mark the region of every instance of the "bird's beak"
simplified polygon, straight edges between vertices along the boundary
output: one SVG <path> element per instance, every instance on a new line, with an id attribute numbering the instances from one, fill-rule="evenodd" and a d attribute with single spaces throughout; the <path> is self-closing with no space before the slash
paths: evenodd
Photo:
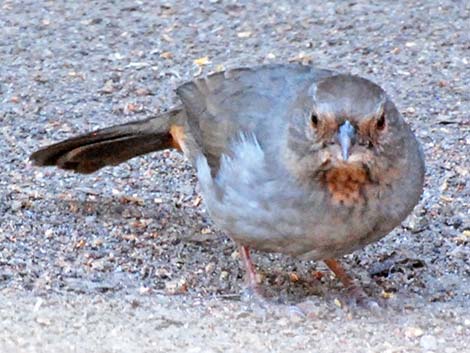
<path id="1" fill-rule="evenodd" d="M 355 142 L 356 132 L 355 128 L 351 125 L 349 121 L 346 120 L 339 128 L 337 136 L 338 136 L 338 140 L 340 144 L 342 153 L 343 160 L 346 161 L 348 160 L 351 147 L 354 143 Z"/>

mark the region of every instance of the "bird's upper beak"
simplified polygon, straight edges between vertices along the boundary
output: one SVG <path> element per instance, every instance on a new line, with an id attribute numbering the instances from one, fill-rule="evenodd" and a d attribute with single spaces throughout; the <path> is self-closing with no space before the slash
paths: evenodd
<path id="1" fill-rule="evenodd" d="M 351 147 L 355 142 L 356 130 L 347 119 L 343 124 L 339 127 L 337 135 L 339 143 L 341 147 L 342 156 L 344 161 L 347 161 L 349 157 Z"/>

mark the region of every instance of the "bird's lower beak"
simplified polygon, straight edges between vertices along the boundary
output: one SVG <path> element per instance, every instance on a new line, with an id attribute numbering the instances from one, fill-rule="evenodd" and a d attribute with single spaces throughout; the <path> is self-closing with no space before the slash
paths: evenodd
<path id="1" fill-rule="evenodd" d="M 338 140 L 341 147 L 342 156 L 344 161 L 347 161 L 349 157 L 351 146 L 355 143 L 356 132 L 355 128 L 351 125 L 349 121 L 346 120 L 339 128 L 337 136 L 338 136 Z"/>

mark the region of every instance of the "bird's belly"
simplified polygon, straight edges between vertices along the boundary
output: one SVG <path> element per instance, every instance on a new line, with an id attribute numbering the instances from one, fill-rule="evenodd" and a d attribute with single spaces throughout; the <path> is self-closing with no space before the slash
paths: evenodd
<path id="1" fill-rule="evenodd" d="M 369 217 L 366 222 L 355 222 L 339 213 L 324 213 L 321 208 L 309 209 L 308 211 L 292 208 L 254 210 L 247 207 L 242 215 L 240 211 L 233 213 L 228 213 L 212 207 L 211 211 L 217 224 L 228 233 L 231 238 L 238 243 L 261 251 L 282 253 L 316 260 L 334 257 L 349 253 L 385 235 L 378 227 L 378 220 Z"/>
<path id="2" fill-rule="evenodd" d="M 235 242 L 261 251 L 276 252 L 313 259 L 322 259 L 339 256 L 353 251 L 364 246 L 386 234 L 389 229 L 383 229 L 380 225 L 385 216 L 375 207 L 365 209 L 365 204 L 358 204 L 354 206 L 342 205 L 332 201 L 327 191 L 314 192 L 310 195 L 305 195 L 305 190 L 298 188 L 294 185 L 279 185 L 281 179 L 265 183 L 249 190 L 226 186 L 218 193 L 212 191 L 203 193 L 206 205 L 215 223 L 229 235 Z"/>
<path id="3" fill-rule="evenodd" d="M 317 260 L 340 256 L 361 248 L 370 243 L 379 240 L 400 223 L 406 214 L 397 208 L 382 207 L 380 202 L 384 200 L 353 204 L 339 204 L 333 200 L 327 190 L 312 191 L 310 195 L 306 194 L 304 189 L 298 188 L 294 185 L 278 185 L 279 179 L 271 184 L 260 185 L 249 192 L 243 189 L 231 188 L 224 189 L 216 199 L 212 196 L 205 194 L 207 207 L 216 224 L 222 229 L 237 243 L 262 251 L 283 253 L 308 259 Z"/>

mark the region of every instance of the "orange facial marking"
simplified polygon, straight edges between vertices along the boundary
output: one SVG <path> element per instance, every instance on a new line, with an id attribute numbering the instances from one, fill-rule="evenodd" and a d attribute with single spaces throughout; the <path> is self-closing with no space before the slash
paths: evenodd
<path id="1" fill-rule="evenodd" d="M 364 136 L 362 137 L 368 138 L 373 142 L 377 142 L 380 133 L 387 129 L 387 125 L 385 122 L 385 124 L 380 130 L 377 126 L 377 119 L 373 118 L 371 118 L 361 122 L 358 126 L 359 137 L 360 136 Z"/>
<path id="2" fill-rule="evenodd" d="M 170 133 L 172 137 L 171 146 L 172 147 L 178 150 L 182 151 L 184 147 L 184 141 L 186 137 L 183 126 L 177 125 L 172 125 L 170 129 Z"/>
<path id="3" fill-rule="evenodd" d="M 314 126 L 317 132 L 317 135 L 322 138 L 327 138 L 331 136 L 337 131 L 338 127 L 338 125 L 334 116 L 329 114 L 324 114 L 321 117 L 317 126 Z"/>
<path id="4" fill-rule="evenodd" d="M 363 136 L 370 136 L 374 130 L 375 126 L 375 122 L 374 119 L 369 119 L 362 122 L 358 125 L 359 134 Z"/>
<path id="5" fill-rule="evenodd" d="M 325 181 L 332 198 L 333 203 L 338 204 L 351 205 L 362 202 L 361 189 L 366 183 L 368 180 L 367 173 L 362 167 L 354 165 L 347 165 L 343 166 L 337 167 L 328 171 L 325 176 Z"/>

